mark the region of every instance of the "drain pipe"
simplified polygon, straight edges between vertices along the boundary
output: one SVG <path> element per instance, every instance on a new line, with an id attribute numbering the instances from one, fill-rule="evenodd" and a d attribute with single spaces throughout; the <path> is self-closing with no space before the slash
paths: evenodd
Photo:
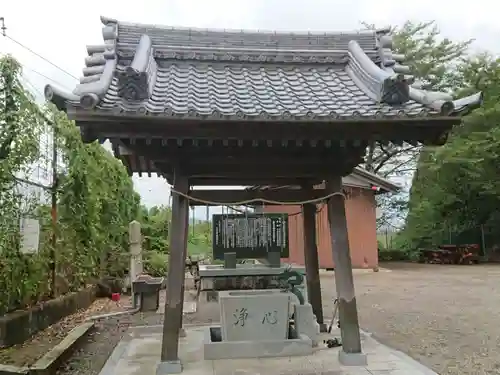
<path id="1" fill-rule="evenodd" d="M 92 322 L 97 320 L 110 318 L 119 316 L 128 315 L 133 315 L 140 311 L 141 309 L 140 294 L 138 293 L 133 293 L 132 298 L 133 306 L 128 308 L 126 311 L 122 311 L 118 312 L 103 314 L 99 315 L 91 316 L 85 319 L 85 322 Z"/>

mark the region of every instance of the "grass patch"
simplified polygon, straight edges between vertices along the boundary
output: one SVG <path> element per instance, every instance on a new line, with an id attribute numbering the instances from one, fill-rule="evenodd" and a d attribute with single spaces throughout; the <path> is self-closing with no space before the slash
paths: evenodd
<path id="1" fill-rule="evenodd" d="M 189 242 L 188 243 L 188 254 L 191 255 L 202 256 L 207 257 L 211 255 L 212 251 L 211 247 L 207 244 L 201 243 L 197 244 Z"/>

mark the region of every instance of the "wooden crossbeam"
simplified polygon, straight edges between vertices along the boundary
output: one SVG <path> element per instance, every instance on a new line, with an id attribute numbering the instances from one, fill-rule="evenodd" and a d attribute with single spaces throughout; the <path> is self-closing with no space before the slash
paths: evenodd
<path id="1" fill-rule="evenodd" d="M 276 177 L 272 178 L 254 177 L 245 176 L 247 177 L 235 178 L 189 178 L 189 182 L 190 186 L 242 186 L 265 185 L 298 185 L 302 180 L 296 177 L 286 177 L 282 178 Z M 318 184 L 322 182 L 322 178 L 316 178 L 306 179 L 313 184 Z M 168 182 L 172 183 L 173 179 L 172 175 L 164 174 Z"/>

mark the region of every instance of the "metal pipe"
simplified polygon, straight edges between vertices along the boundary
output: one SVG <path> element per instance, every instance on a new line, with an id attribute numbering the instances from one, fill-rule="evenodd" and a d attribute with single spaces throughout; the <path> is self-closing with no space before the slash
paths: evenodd
<path id="1" fill-rule="evenodd" d="M 85 322 L 89 322 L 98 320 L 103 319 L 120 316 L 129 314 L 133 315 L 140 311 L 141 309 L 140 297 L 139 294 L 135 294 L 131 297 L 133 297 L 133 306 L 128 308 L 128 310 L 124 311 L 117 312 L 98 315 L 92 316 L 85 319 Z"/>

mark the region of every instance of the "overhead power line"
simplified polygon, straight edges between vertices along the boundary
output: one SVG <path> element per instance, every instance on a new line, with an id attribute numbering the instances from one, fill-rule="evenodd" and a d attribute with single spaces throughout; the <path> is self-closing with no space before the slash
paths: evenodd
<path id="1" fill-rule="evenodd" d="M 32 83 L 28 79 L 28 78 L 23 75 L 22 77 L 21 75 L 21 79 L 29 89 L 29 86 L 32 90 L 43 98 L 45 97 L 43 93 Z"/>
<path id="2" fill-rule="evenodd" d="M 32 54 L 43 60 L 57 69 L 76 80 L 79 80 L 76 76 L 72 74 L 63 68 L 54 63 L 48 59 L 27 46 L 8 35 L 7 35 L 6 31 L 7 29 L 5 25 L 5 21 L 4 17 L 0 17 L 0 29 L 2 33 L 3 36 Z"/>
<path id="3" fill-rule="evenodd" d="M 52 82 L 57 84 L 57 85 L 67 89 L 70 91 L 73 91 L 69 89 L 65 86 L 65 85 L 59 82 L 36 70 L 29 67 L 24 64 L 20 64 L 23 68 L 24 69 L 34 73 Z"/>
<path id="4" fill-rule="evenodd" d="M 28 51 L 38 57 L 45 61 L 62 72 L 75 79 L 75 81 L 79 79 L 75 76 L 51 61 L 38 53 L 34 51 L 30 48 L 19 42 L 8 35 L 5 35 L 5 37 Z"/>

